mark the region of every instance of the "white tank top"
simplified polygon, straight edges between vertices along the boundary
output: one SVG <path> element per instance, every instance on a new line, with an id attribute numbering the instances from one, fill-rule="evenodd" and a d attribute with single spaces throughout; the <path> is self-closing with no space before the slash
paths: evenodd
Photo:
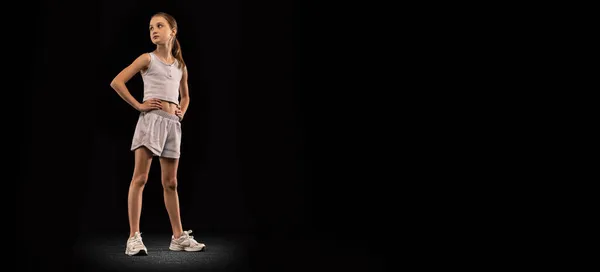
<path id="1" fill-rule="evenodd" d="M 179 105 L 179 93 L 180 81 L 182 77 L 182 70 L 177 67 L 178 62 L 175 58 L 174 64 L 167 64 L 158 58 L 154 53 L 150 52 L 151 60 L 146 71 L 141 73 L 144 85 L 144 90 L 143 101 L 150 99 L 159 99 L 172 102 Z"/>

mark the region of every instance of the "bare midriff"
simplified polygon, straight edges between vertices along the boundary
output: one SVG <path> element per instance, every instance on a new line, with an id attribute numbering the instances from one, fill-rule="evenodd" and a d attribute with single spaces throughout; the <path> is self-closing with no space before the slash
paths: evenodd
<path id="1" fill-rule="evenodd" d="M 176 110 L 178 109 L 178 105 L 172 102 L 167 101 L 163 100 L 160 100 L 162 105 L 162 110 L 168 113 L 175 115 Z"/>

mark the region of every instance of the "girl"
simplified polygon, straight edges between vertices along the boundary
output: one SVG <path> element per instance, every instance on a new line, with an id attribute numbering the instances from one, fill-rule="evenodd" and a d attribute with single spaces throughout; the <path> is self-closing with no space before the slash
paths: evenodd
<path id="1" fill-rule="evenodd" d="M 192 231 L 183 231 L 179 211 L 179 204 L 177 190 L 177 174 L 181 140 L 182 134 L 180 122 L 184 117 L 189 105 L 190 100 L 187 81 L 188 75 L 186 66 L 183 60 L 180 45 L 177 39 L 178 28 L 175 19 L 167 13 L 159 12 L 151 17 L 149 28 L 150 40 L 157 46 L 153 52 L 142 54 L 127 67 L 122 70 L 112 81 L 110 85 L 119 95 L 123 99 L 140 113 L 133 137 L 131 148 L 135 155 L 135 164 L 133 176 L 130 184 L 128 198 L 128 210 L 130 229 L 130 234 L 126 244 L 126 254 L 131 256 L 136 255 L 147 255 L 147 249 L 143 244 L 139 227 L 143 189 L 148 179 L 148 175 L 153 157 L 158 156 L 160 161 L 165 206 L 168 212 L 173 234 L 169 248 L 176 251 L 200 251 L 205 249 L 205 245 L 196 241 L 189 235 Z M 139 103 L 130 93 L 125 84 L 140 71 L 144 84 L 143 103 Z"/>

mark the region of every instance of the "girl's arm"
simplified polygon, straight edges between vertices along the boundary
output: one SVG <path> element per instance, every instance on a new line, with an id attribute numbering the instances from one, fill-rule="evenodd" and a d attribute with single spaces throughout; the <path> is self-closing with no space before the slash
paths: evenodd
<path id="1" fill-rule="evenodd" d="M 183 70 L 183 74 L 180 83 L 180 89 L 179 87 L 180 95 L 180 108 L 182 115 L 183 116 L 184 116 L 188 108 L 190 101 L 188 86 L 188 75 L 187 66 L 184 66 Z"/>
<path id="2" fill-rule="evenodd" d="M 139 111 L 141 103 L 138 102 L 131 94 L 127 88 L 126 84 L 135 74 L 139 72 L 143 69 L 147 68 L 151 60 L 148 54 L 144 53 L 134 60 L 130 65 L 125 68 L 111 81 L 110 85 L 119 95 L 123 99 L 134 108 Z"/>

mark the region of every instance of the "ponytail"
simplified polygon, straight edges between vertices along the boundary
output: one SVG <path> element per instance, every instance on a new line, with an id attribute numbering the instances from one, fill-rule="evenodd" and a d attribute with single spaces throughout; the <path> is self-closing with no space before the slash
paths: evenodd
<path id="1" fill-rule="evenodd" d="M 175 37 L 175 38 L 172 51 L 173 56 L 179 61 L 178 66 L 181 70 L 185 66 L 185 62 L 183 60 L 180 43 L 179 42 L 176 36 Z"/>

